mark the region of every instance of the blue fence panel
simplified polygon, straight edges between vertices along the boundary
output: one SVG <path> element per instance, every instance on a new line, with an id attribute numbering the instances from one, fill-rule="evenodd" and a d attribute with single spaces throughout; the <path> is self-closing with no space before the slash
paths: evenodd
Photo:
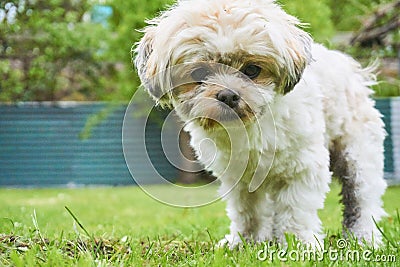
<path id="1" fill-rule="evenodd" d="M 391 100 L 390 98 L 383 98 L 385 99 L 380 99 L 376 100 L 376 108 L 380 111 L 383 116 L 383 120 L 385 124 L 385 128 L 387 133 L 387 138 L 386 136 L 384 144 L 385 154 L 385 163 L 384 161 L 385 168 L 385 172 L 388 173 L 393 173 L 394 171 L 393 147 L 392 132 L 392 123 Z"/>
<path id="2" fill-rule="evenodd" d="M 80 135 L 90 115 L 97 114 L 108 106 L 104 103 L 69 104 L 61 103 L 52 104 L 26 103 L 18 105 L 0 105 L 0 186 L 31 186 L 36 187 L 49 186 L 110 185 L 125 185 L 134 184 L 127 167 L 123 156 L 122 143 L 122 124 L 126 106 L 120 105 L 114 108 L 104 121 L 92 129 L 91 138 L 81 140 Z M 162 153 L 152 154 L 152 160 L 160 171 L 171 179 L 175 179 L 178 171 L 162 157 Z M 160 147 L 157 135 L 160 131 L 159 124 L 149 124 L 155 134 L 148 138 L 148 142 L 159 151 Z M 149 184 L 155 181 L 150 172 L 144 170 L 140 175 L 148 175 Z M 139 159 L 144 155 L 138 155 Z"/>

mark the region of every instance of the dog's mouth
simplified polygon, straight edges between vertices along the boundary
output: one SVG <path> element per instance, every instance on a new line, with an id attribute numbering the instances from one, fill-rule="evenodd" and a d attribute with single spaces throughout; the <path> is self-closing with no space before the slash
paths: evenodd
<path id="1" fill-rule="evenodd" d="M 249 116 L 250 114 L 244 110 L 240 108 L 236 107 L 232 108 L 227 106 L 224 104 L 219 104 L 220 113 L 219 115 L 219 119 L 223 122 L 233 121 L 238 120 L 246 120 Z"/>
<path id="2" fill-rule="evenodd" d="M 242 127 L 251 121 L 255 116 L 254 112 L 246 105 L 247 108 L 243 108 L 238 106 L 236 107 L 230 107 L 223 103 L 217 103 L 213 108 L 208 110 L 210 112 L 205 112 L 202 116 L 198 116 L 196 119 L 201 126 L 206 130 L 218 128 L 229 128 Z"/>

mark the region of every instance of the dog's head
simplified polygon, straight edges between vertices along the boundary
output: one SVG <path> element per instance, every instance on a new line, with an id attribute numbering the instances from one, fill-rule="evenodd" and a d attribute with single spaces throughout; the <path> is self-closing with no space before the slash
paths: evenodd
<path id="1" fill-rule="evenodd" d="M 144 29 L 144 35 L 133 51 L 134 61 L 143 85 L 153 98 L 162 105 L 173 106 L 184 120 L 197 119 L 204 128 L 214 127 L 216 121 L 230 121 L 238 118 L 246 122 L 263 113 L 267 103 L 277 95 L 283 95 L 289 93 L 300 79 L 304 69 L 310 60 L 311 37 L 299 28 L 299 21 L 286 13 L 271 0 L 222 0 L 218 1 L 208 0 L 181 0 L 176 5 L 149 22 L 149 26 Z"/>

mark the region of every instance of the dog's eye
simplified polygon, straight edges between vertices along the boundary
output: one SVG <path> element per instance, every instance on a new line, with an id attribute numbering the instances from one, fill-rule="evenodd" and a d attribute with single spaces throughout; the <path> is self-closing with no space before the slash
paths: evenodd
<path id="1" fill-rule="evenodd" d="M 241 70 L 241 72 L 247 76 L 251 79 L 253 79 L 259 76 L 260 72 L 261 72 L 261 68 L 258 66 L 253 64 L 249 64 L 251 65 L 248 65 Z"/>
<path id="2" fill-rule="evenodd" d="M 201 83 L 205 81 L 206 79 L 210 74 L 211 73 L 209 69 L 202 67 L 196 69 L 191 72 L 191 76 L 194 81 L 198 83 Z"/>

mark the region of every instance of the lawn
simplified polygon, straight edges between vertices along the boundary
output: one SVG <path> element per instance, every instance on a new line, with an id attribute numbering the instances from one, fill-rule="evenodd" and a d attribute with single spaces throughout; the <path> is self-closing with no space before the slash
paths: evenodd
<path id="1" fill-rule="evenodd" d="M 351 266 L 358 264 L 365 266 L 398 266 L 400 262 L 400 218 L 398 212 L 400 196 L 400 187 L 390 187 L 384 197 L 385 208 L 389 215 L 379 225 L 386 237 L 384 246 L 377 250 L 364 246 L 358 246 L 353 240 L 348 240 L 345 248 L 341 249 L 341 207 L 338 203 L 339 186 L 334 183 L 326 201 L 326 207 L 320 213 L 327 235 L 324 248 L 337 253 L 332 255 L 325 254 L 322 258 L 301 258 L 299 253 L 305 250 L 296 247 L 297 243 L 291 235 L 287 237 L 288 243 L 287 247 L 263 244 L 256 245 L 247 245 L 238 250 L 214 249 L 215 243 L 227 233 L 229 222 L 224 210 L 225 205 L 222 201 L 200 208 L 176 208 L 164 205 L 152 199 L 137 187 L 120 187 L 65 189 L 0 189 L 0 265 L 23 266 L 187 266 L 331 266 Z M 287 254 L 275 254 L 282 250 Z"/>

